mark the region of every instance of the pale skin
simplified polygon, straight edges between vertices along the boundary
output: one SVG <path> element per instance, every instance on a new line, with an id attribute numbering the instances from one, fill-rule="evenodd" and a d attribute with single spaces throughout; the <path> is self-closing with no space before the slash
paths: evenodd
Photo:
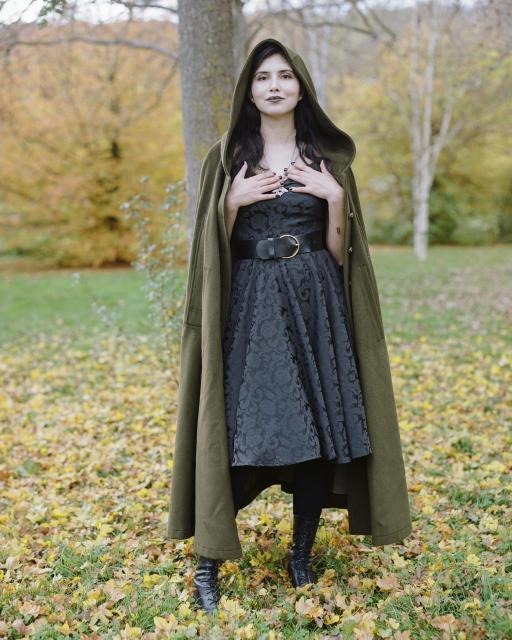
<path id="1" fill-rule="evenodd" d="M 339 265 L 343 263 L 343 238 L 345 229 L 344 214 L 344 190 L 321 161 L 320 172 L 308 166 L 298 157 L 285 174 L 279 167 L 288 167 L 295 143 L 294 108 L 302 97 L 299 81 L 285 58 L 279 54 L 274 54 L 262 61 L 254 75 L 251 86 L 251 99 L 262 114 L 260 132 L 264 141 L 266 158 L 270 167 L 276 171 L 266 171 L 245 179 L 247 168 L 246 161 L 234 178 L 226 197 L 225 208 L 227 233 L 230 239 L 239 207 L 255 202 L 280 197 L 268 192 L 279 187 L 288 176 L 305 186 L 290 188 L 292 192 L 308 193 L 326 200 L 328 204 L 328 218 L 326 228 L 326 246 Z M 270 96 L 278 96 L 283 99 L 276 103 L 267 101 Z"/>

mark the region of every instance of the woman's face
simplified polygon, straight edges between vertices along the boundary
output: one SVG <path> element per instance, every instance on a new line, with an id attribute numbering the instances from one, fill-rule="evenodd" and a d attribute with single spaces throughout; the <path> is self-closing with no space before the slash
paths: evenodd
<path id="1" fill-rule="evenodd" d="M 260 112 L 270 117 L 282 116 L 294 110 L 297 103 L 302 97 L 299 81 L 286 59 L 281 54 L 275 53 L 263 60 L 257 68 L 252 80 L 250 96 L 253 102 Z M 272 101 L 268 98 L 281 98 L 278 100 Z"/>

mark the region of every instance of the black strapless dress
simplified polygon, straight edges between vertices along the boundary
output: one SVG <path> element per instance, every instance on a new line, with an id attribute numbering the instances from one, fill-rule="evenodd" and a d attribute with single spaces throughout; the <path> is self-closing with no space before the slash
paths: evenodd
<path id="1" fill-rule="evenodd" d="M 233 264 L 229 314 L 223 338 L 225 404 L 231 466 L 283 466 L 318 458 L 344 464 L 372 452 L 367 428 L 361 388 L 355 361 L 353 340 L 347 323 L 342 268 L 326 248 L 298 255 L 290 259 L 238 259 Z M 325 228 L 328 214 L 327 201 L 310 194 L 287 192 L 275 199 L 250 204 L 239 209 L 231 239 L 261 239 L 286 233 L 299 234 Z M 303 186 L 288 178 L 286 186 Z"/>

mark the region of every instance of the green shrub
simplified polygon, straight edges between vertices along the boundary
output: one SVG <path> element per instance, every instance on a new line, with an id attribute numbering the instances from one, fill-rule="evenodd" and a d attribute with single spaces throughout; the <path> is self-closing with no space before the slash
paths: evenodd
<path id="1" fill-rule="evenodd" d="M 438 189 L 433 191 L 430 198 L 429 207 L 429 245 L 444 244 L 449 244 L 453 243 L 453 234 L 457 226 L 457 220 L 464 216 L 464 205 L 451 194 L 446 191 L 442 191 Z"/>
<path id="2" fill-rule="evenodd" d="M 480 245 L 491 244 L 496 241 L 498 234 L 497 226 L 495 218 L 483 218 L 475 216 L 461 219 L 457 221 L 457 226 L 453 233 L 453 239 L 455 243 L 462 245 Z"/>
<path id="3" fill-rule="evenodd" d="M 508 211 L 503 211 L 498 214 L 497 218 L 498 238 L 499 241 L 508 243 L 512 241 L 512 212 Z"/>
<path id="4" fill-rule="evenodd" d="M 377 244 L 407 245 L 412 243 L 413 233 L 413 228 L 412 221 L 401 219 L 388 219 L 376 218 L 372 223 L 368 230 L 368 238 L 370 243 Z"/>

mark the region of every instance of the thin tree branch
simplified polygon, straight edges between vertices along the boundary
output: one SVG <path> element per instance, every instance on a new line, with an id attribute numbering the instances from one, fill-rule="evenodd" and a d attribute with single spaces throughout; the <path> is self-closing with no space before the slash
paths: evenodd
<path id="1" fill-rule="evenodd" d="M 178 15 L 177 7 L 168 6 L 154 2 L 149 1 L 147 2 L 135 2 L 128 0 L 115 0 L 115 4 L 125 6 L 127 9 L 132 10 L 136 9 L 140 10 L 151 9 L 157 9 L 167 11 L 174 15 Z"/>
<path id="2" fill-rule="evenodd" d="M 8 52 L 16 46 L 56 46 L 72 42 L 80 42 L 91 45 L 108 46 L 125 46 L 136 49 L 152 51 L 171 59 L 177 61 L 178 55 L 173 51 L 159 45 L 135 40 L 116 38 L 96 38 L 89 36 L 71 35 L 51 40 L 12 40 L 8 42 L 0 44 Z"/>

